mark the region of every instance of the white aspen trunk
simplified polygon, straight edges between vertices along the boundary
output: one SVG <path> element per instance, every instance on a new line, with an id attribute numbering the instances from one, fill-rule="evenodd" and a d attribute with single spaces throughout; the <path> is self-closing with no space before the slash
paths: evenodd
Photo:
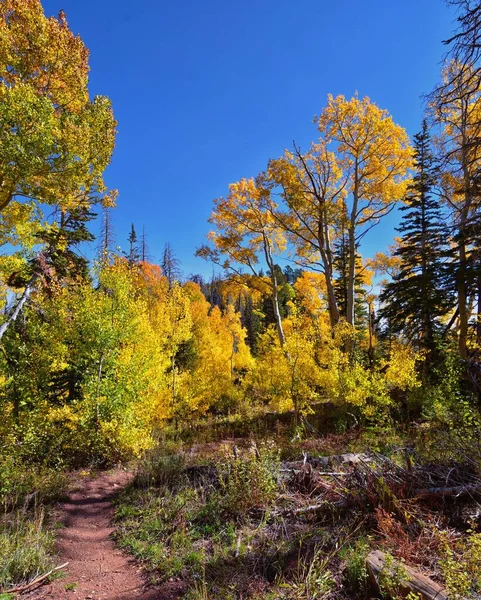
<path id="1" fill-rule="evenodd" d="M 0 341 L 8 329 L 16 320 L 21 312 L 25 304 L 28 300 L 34 288 L 38 275 L 34 274 L 31 278 L 18 302 L 13 311 L 4 323 L 0 327 Z"/>

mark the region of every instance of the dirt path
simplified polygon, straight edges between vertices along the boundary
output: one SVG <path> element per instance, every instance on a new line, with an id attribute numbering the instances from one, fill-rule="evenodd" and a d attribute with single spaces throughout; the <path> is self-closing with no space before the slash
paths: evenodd
<path id="1" fill-rule="evenodd" d="M 128 482 L 131 475 L 121 469 L 92 478 L 81 478 L 69 496 L 68 500 L 60 505 L 60 520 L 65 527 L 58 530 L 57 545 L 59 553 L 58 565 L 69 561 L 66 575 L 47 585 L 23 597 L 29 600 L 171 600 L 180 596 L 180 582 L 168 583 L 158 589 L 148 588 L 135 562 L 115 547 L 111 538 L 113 513 L 112 500 L 115 496 Z"/>

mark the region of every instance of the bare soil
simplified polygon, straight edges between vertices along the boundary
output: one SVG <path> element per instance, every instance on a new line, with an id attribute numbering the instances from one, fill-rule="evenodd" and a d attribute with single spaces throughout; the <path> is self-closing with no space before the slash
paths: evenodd
<path id="1" fill-rule="evenodd" d="M 180 597 L 184 587 L 180 581 L 168 582 L 157 588 L 148 585 L 138 564 L 115 546 L 111 536 L 114 529 L 112 523 L 114 512 L 112 501 L 115 497 L 130 481 L 132 474 L 118 468 L 117 470 L 103 473 L 96 477 L 79 477 L 65 502 L 59 505 L 59 521 L 63 524 L 57 535 L 58 564 L 69 563 L 65 570 L 65 575 L 48 584 L 43 585 L 22 597 L 31 600 L 172 600 Z"/>

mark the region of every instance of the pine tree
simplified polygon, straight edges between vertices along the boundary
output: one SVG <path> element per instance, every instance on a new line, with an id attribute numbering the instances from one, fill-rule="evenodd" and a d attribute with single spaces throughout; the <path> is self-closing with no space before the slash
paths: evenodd
<path id="1" fill-rule="evenodd" d="M 279 265 L 275 264 L 274 269 L 278 287 L 278 308 L 281 318 L 284 319 L 288 316 L 288 303 L 294 296 L 294 292 L 291 285 L 288 282 L 287 278 Z M 276 324 L 276 318 L 271 298 L 269 297 L 265 297 L 262 306 L 262 311 L 265 316 L 264 321 L 264 325 L 267 326 L 272 324 Z M 270 271 L 268 271 L 266 275 L 270 276 Z"/>
<path id="2" fill-rule="evenodd" d="M 415 174 L 402 208 L 403 215 L 398 231 L 402 234 L 400 246 L 395 253 L 401 260 L 400 271 L 381 293 L 380 300 L 383 305 L 379 316 L 387 320 L 389 328 L 396 332 L 404 332 L 406 336 L 420 347 L 430 351 L 434 349 L 441 318 L 452 307 L 452 296 L 447 289 L 447 268 L 445 261 L 447 254 L 447 231 L 442 222 L 441 206 L 433 191 L 436 181 L 436 162 L 431 149 L 431 141 L 426 121 L 424 121 L 422 131 L 414 137 Z"/>
<path id="3" fill-rule="evenodd" d="M 95 238 L 88 228 L 88 223 L 98 215 L 91 211 L 89 204 L 75 206 L 69 211 L 63 211 L 59 214 L 59 218 L 56 227 L 48 227 L 37 234 L 37 238 L 45 244 L 45 248 L 42 254 L 42 269 L 44 278 L 47 285 L 53 278 L 59 281 L 70 280 L 80 278 L 89 279 L 89 266 L 88 259 L 84 256 L 80 247 L 84 243 L 92 242 Z"/>
<path id="4" fill-rule="evenodd" d="M 131 266 L 135 264 L 140 261 L 140 257 L 137 245 L 137 240 L 138 240 L 134 224 L 131 224 L 131 231 L 128 237 L 129 247 L 129 251 L 127 255 L 128 261 Z"/>

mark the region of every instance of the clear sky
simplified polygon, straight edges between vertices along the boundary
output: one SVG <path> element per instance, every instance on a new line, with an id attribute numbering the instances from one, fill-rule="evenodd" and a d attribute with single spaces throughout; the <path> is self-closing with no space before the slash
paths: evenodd
<path id="1" fill-rule="evenodd" d="M 81 35 L 91 52 L 90 93 L 110 96 L 119 123 L 116 150 L 106 178 L 109 186 L 119 189 L 118 208 L 113 212 L 117 243 L 124 248 L 132 221 L 139 233 L 145 227 L 153 261 L 160 259 L 164 244 L 169 241 L 186 275 L 197 272 L 209 274 L 212 268 L 194 255 L 195 249 L 205 241 L 213 198 L 226 194 L 228 183 L 255 175 L 265 168 L 268 159 L 279 156 L 295 139 L 303 148 L 317 135 L 311 118 L 323 108 L 328 94 L 367 95 L 381 107 L 389 110 L 396 122 L 404 126 L 411 136 L 419 130 L 423 114 L 422 94 L 429 92 L 437 81 L 445 48 L 441 43 L 455 28 L 455 13 L 441 0 L 240 0 L 236 2 L 216 0 L 169 2 L 158 0 L 42 0 L 47 16 L 65 10 L 71 29 Z M 360 250 L 365 257 L 385 248 L 392 239 L 395 216 L 375 228 Z"/>

